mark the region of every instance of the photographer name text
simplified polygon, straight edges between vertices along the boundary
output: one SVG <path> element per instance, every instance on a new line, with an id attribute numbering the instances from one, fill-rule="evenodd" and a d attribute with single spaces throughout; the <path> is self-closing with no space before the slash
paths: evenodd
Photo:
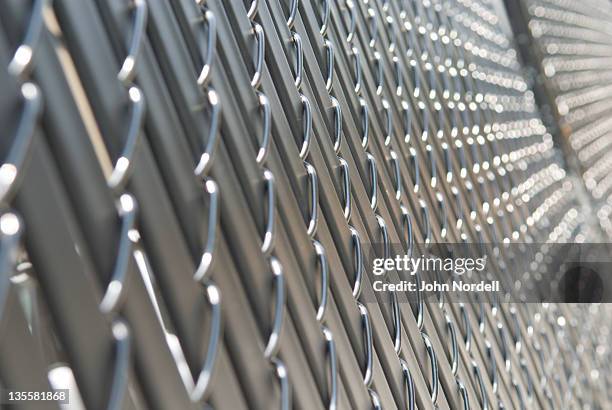
<path id="1" fill-rule="evenodd" d="M 377 292 L 500 292 L 500 285 L 499 281 L 466 282 L 458 280 L 446 283 L 435 281 L 430 282 L 422 281 L 418 283 L 407 281 L 391 282 L 387 282 L 380 280 L 373 281 L 373 289 Z"/>

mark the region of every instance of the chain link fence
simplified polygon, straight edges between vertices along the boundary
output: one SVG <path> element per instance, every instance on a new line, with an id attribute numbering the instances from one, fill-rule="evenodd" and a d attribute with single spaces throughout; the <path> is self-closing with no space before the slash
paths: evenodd
<path id="1" fill-rule="evenodd" d="M 612 232 L 611 125 L 612 3 L 600 0 L 329 0 L 5 0 L 0 15 L 0 402 L 2 408 L 137 409 L 602 409 L 610 409 L 610 306 L 606 304 L 608 265 L 563 276 L 556 258 L 570 254 L 565 244 L 598 244 L 606 256 Z M 478 292 L 466 300 L 454 300 L 444 293 L 378 291 L 377 260 L 418 257 L 433 251 L 454 262 L 458 252 L 452 245 L 467 247 L 469 256 L 487 256 L 483 274 L 502 283 L 500 292 Z M 430 276 L 421 268 L 407 276 L 396 266 L 384 270 L 384 283 L 420 283 Z M 464 275 L 453 264 L 448 277 L 475 284 L 480 280 L 473 267 Z M 566 297 L 550 301 L 534 283 L 561 287 Z M 524 289 L 535 292 L 535 300 L 509 296 Z"/>

